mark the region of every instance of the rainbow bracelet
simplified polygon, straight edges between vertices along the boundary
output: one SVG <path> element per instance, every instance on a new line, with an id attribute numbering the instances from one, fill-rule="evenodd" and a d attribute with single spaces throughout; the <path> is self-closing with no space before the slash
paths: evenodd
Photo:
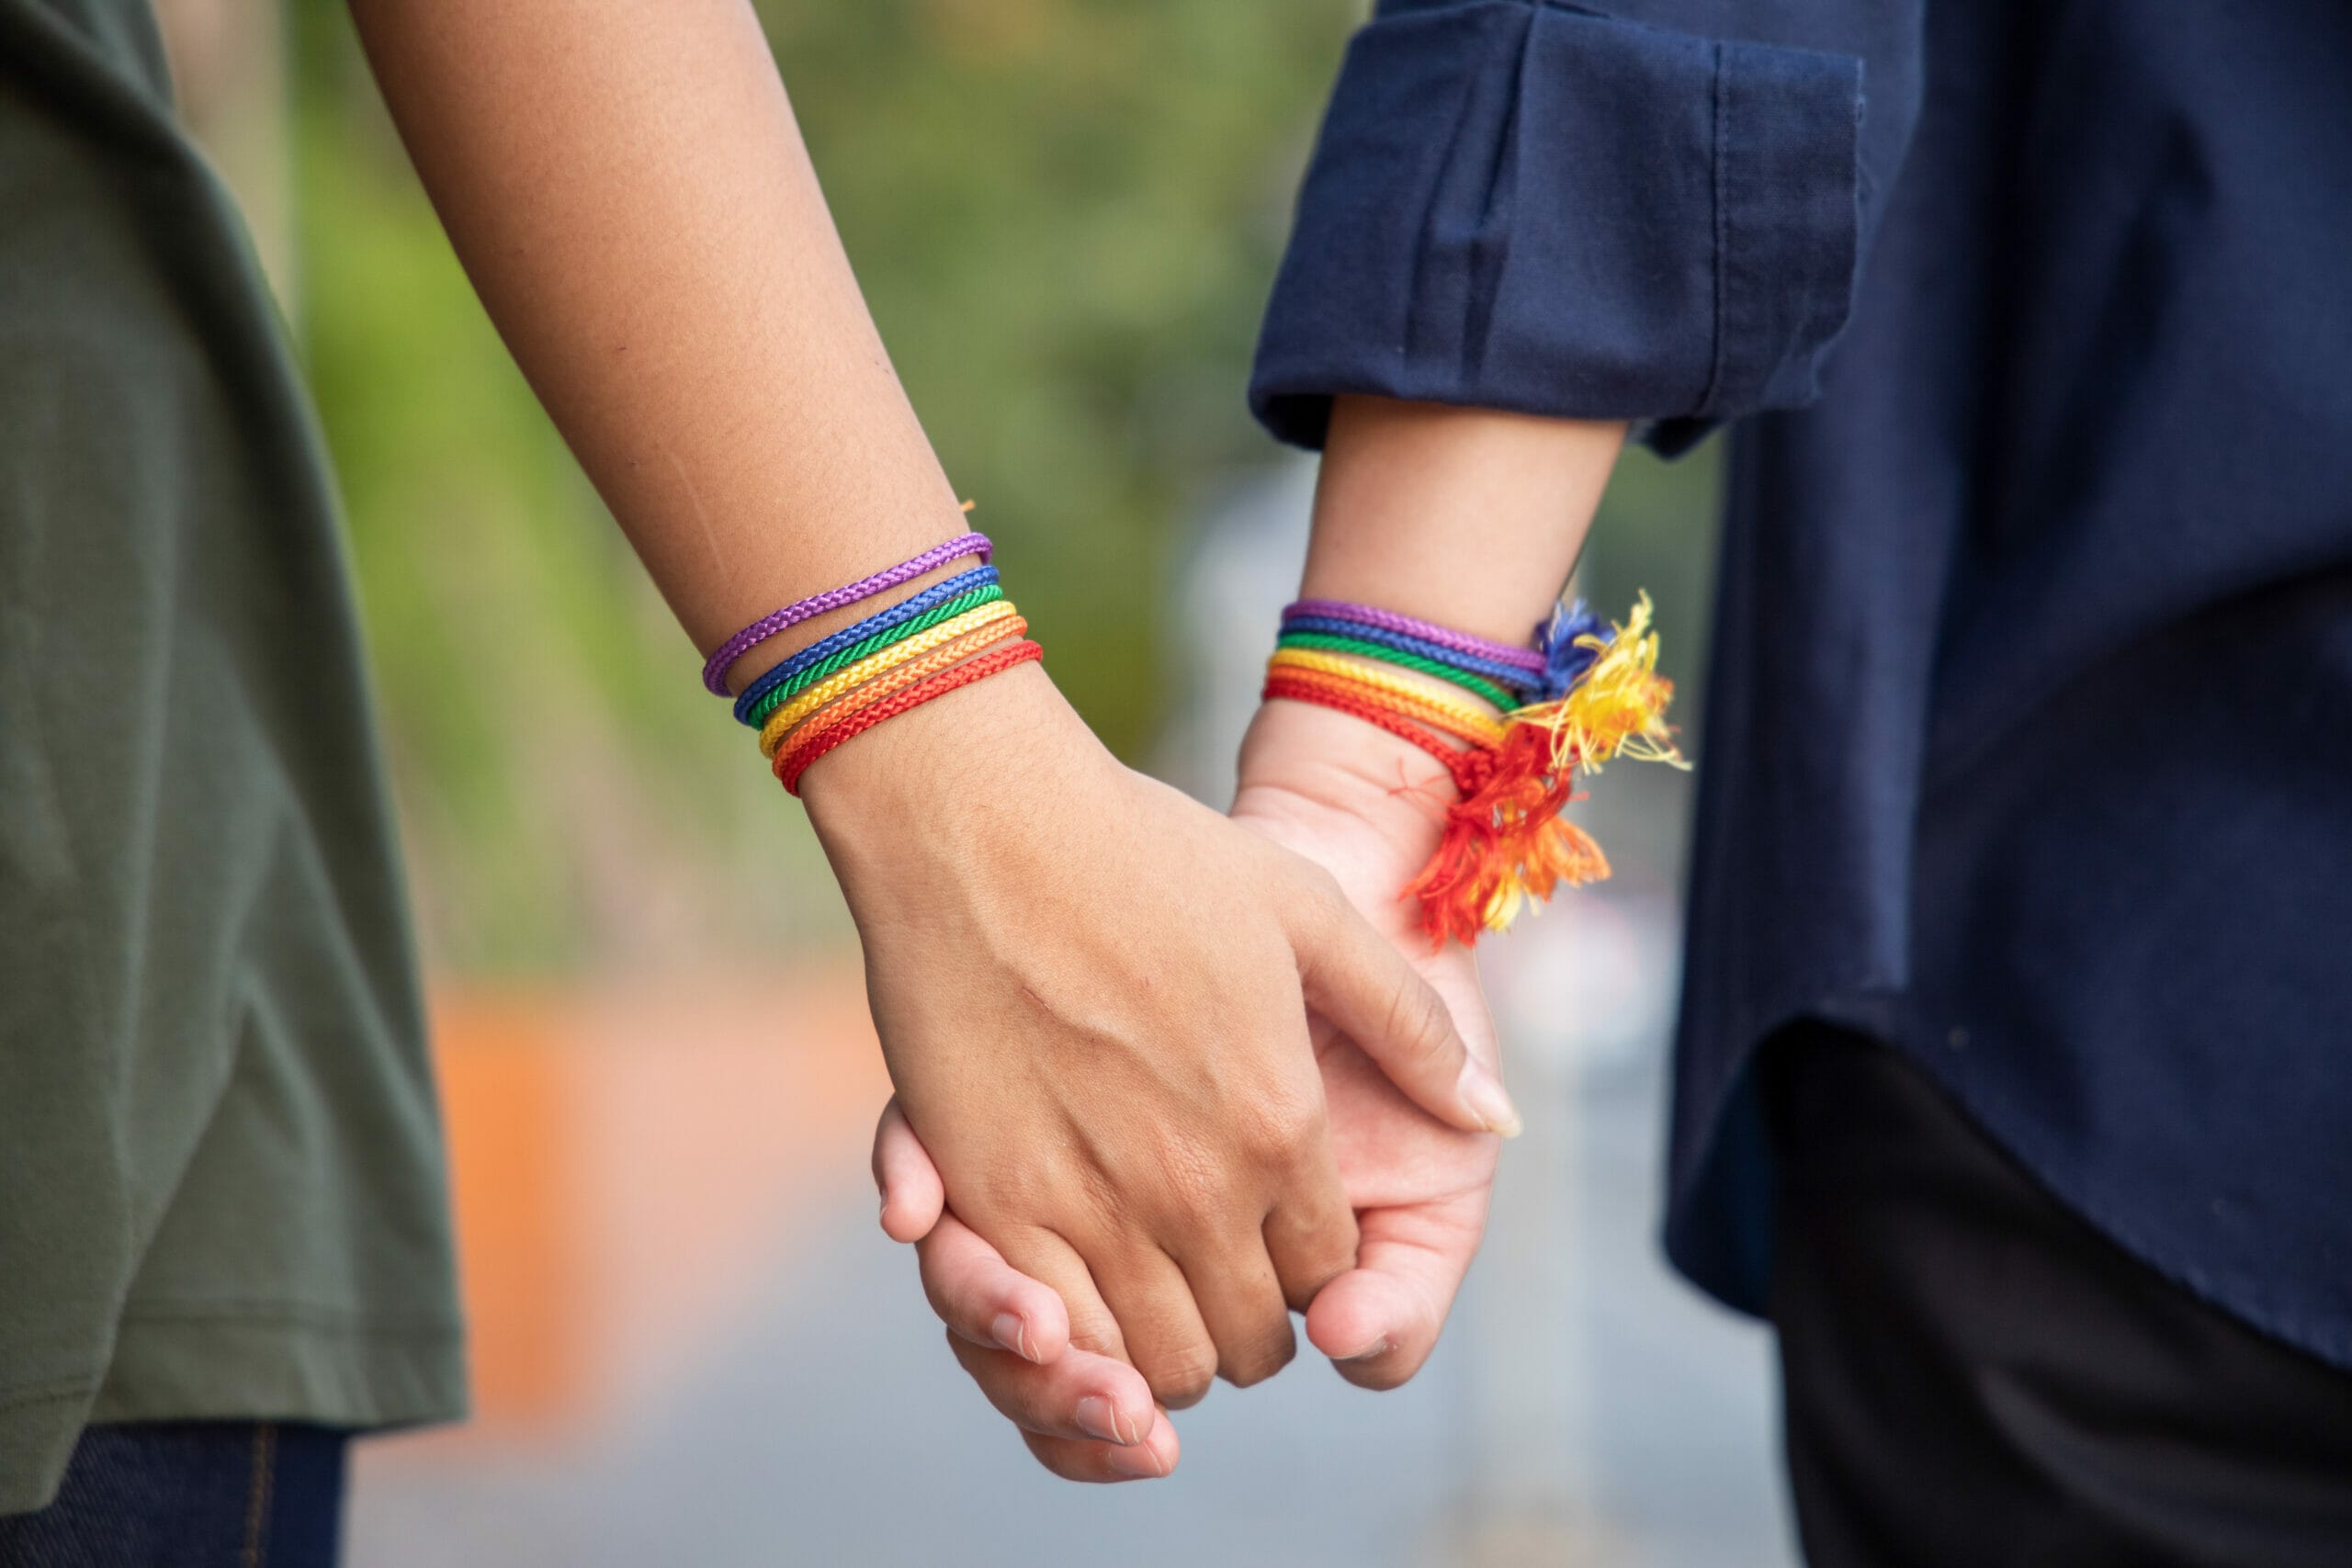
<path id="1" fill-rule="evenodd" d="M 1476 746 L 1490 748 L 1501 745 L 1506 726 L 1501 719 L 1465 704 L 1449 700 L 1417 684 L 1347 657 L 1304 649 L 1280 649 L 1268 660 L 1269 675 L 1292 674 L 1345 688 L 1351 693 Z"/>
<path id="2" fill-rule="evenodd" d="M 1027 623 L 1005 598 L 985 536 L 970 533 L 845 587 L 803 600 L 737 633 L 705 662 L 705 685 L 724 695 L 726 673 L 748 649 L 809 616 L 858 602 L 961 556 L 979 554 L 984 564 L 929 586 L 789 656 L 749 683 L 733 704 L 737 718 L 754 728 L 777 779 L 797 796 L 800 776 L 812 761 L 863 730 L 951 691 L 1042 656 L 1042 648 L 1026 638 Z"/>
<path id="3" fill-rule="evenodd" d="M 1408 637 L 1539 677 L 1545 672 L 1545 659 L 1544 653 L 1503 644 L 1396 613 L 1346 602 L 1325 600 L 1301 600 L 1288 606 L 1283 613 L 1285 625 L 1295 617 L 1337 620 Z"/>
<path id="4" fill-rule="evenodd" d="M 857 734 L 945 694 L 1024 662 L 1042 660 L 1043 649 L 1026 638 L 931 675 L 916 684 L 864 708 L 815 734 L 779 750 L 773 762 L 774 772 L 787 792 L 797 796 L 800 778 L 811 763 Z"/>
<path id="5" fill-rule="evenodd" d="M 974 635 L 973 646 L 937 649 L 899 666 L 820 709 L 807 721 L 777 738 L 777 743 L 766 752 L 771 764 L 785 752 L 806 748 L 827 732 L 854 718 L 860 712 L 944 671 L 955 668 L 981 648 L 1013 639 L 1013 626 L 1025 629 L 1025 622 L 1016 615 L 1012 622 Z"/>
<path id="6" fill-rule="evenodd" d="M 1530 689 L 1541 683 L 1541 671 L 1529 670 L 1523 661 L 1507 662 L 1461 651 L 1448 644 L 1342 618 L 1284 613 L 1280 635 L 1284 638 L 1305 635 L 1340 637 L 1367 645 L 1367 657 L 1384 657 L 1368 651 L 1373 647 L 1413 657 L 1451 670 L 1475 675 L 1505 688 Z M 1508 698 L 1501 705 L 1518 705 Z"/>
<path id="7" fill-rule="evenodd" d="M 862 656 L 854 651 L 872 638 L 972 595 L 986 595 L 988 590 L 1000 590 L 996 568 L 983 567 L 945 579 L 888 608 L 818 641 L 760 674 L 736 699 L 734 709 L 738 721 L 756 729 L 763 719 L 764 705 L 777 691 L 806 676 L 824 674 L 817 667 L 837 658 L 845 663 Z M 982 597 L 971 597 L 969 604 L 983 603 Z"/>
<path id="8" fill-rule="evenodd" d="M 755 645 L 794 626 L 822 614 L 854 604 L 911 580 L 946 562 L 977 554 L 986 563 L 993 547 L 985 535 L 969 532 L 933 547 L 897 565 L 844 586 L 806 598 L 775 612 L 733 634 L 711 654 L 703 670 L 704 685 L 715 695 L 727 696 L 727 676 L 734 662 Z"/>
<path id="9" fill-rule="evenodd" d="M 805 689 L 777 707 L 762 727 L 759 743 L 763 755 L 772 757 L 784 738 L 799 724 L 842 697 L 890 676 L 903 667 L 920 667 L 925 674 L 1009 637 L 1023 635 L 1027 624 L 1009 602 L 998 602 L 961 615 L 916 637 L 905 638 Z"/>
<path id="10" fill-rule="evenodd" d="M 1414 671 L 1449 682 L 1506 711 L 1521 705 L 1513 692 L 1477 673 L 1448 661 L 1358 637 L 1285 629 L 1277 638 L 1278 648 L 1350 654 Z"/>
<path id="11" fill-rule="evenodd" d="M 1359 717 L 1423 750 L 1444 766 L 1458 797 L 1446 808 L 1438 849 L 1400 896 L 1419 899 L 1421 929 L 1438 946 L 1450 940 L 1472 945 L 1483 931 L 1506 930 L 1522 907 L 1547 899 L 1559 884 L 1584 884 L 1608 875 L 1607 861 L 1588 833 L 1561 818 L 1576 777 L 1619 755 L 1683 766 L 1664 717 L 1672 684 L 1656 672 L 1657 648 L 1648 597 L 1643 594 L 1623 626 L 1608 626 L 1580 606 L 1558 611 L 1538 632 L 1536 649 L 1513 649 L 1396 613 L 1327 601 L 1301 602 L 1285 614 L 1283 642 L 1269 660 L 1262 698 L 1314 704 Z M 1537 694 L 1537 700 L 1495 716 L 1379 666 L 1402 663 L 1408 655 L 1419 673 L 1463 682 L 1464 662 L 1506 663 L 1516 672 L 1510 683 Z M 1313 648 L 1297 626 L 1306 621 L 1342 623 L 1363 633 L 1312 634 L 1316 641 L 1361 641 L 1362 648 Z"/>

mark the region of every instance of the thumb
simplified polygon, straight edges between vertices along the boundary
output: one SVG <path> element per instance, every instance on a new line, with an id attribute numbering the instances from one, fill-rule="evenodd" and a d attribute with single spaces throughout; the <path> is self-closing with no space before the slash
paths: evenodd
<path id="1" fill-rule="evenodd" d="M 1325 890 L 1314 897 L 1293 936 L 1306 1003 L 1342 1031 L 1409 1099 L 1442 1122 L 1464 1130 L 1517 1136 L 1522 1122 L 1498 1077 L 1470 1055 L 1442 998 L 1396 948 L 1363 919 L 1328 876 Z"/>
<path id="2" fill-rule="evenodd" d="M 887 1104 L 877 1125 L 872 1156 L 873 1172 L 881 1196 L 880 1224 L 886 1234 L 898 1242 L 910 1243 L 922 1240 L 936 1226 L 944 1209 L 944 1183 L 928 1153 L 910 1126 L 895 1095 Z"/>

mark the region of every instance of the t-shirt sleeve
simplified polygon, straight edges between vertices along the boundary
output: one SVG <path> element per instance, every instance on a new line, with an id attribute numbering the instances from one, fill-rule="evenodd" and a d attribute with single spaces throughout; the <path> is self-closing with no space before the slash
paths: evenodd
<path id="1" fill-rule="evenodd" d="M 1725 0 L 1659 0 L 1640 8 L 1672 13 L 1677 28 L 1537 0 L 1390 0 L 1351 40 L 1300 194 L 1294 230 L 1261 332 L 1250 389 L 1252 411 L 1280 440 L 1319 446 L 1335 393 L 1362 393 L 1570 417 L 1636 420 L 1653 445 L 1674 451 L 1726 418 L 1806 403 L 1850 310 L 1868 225 L 1863 130 L 1865 57 L 1917 46 L 1898 0 L 1781 0 L 1772 42 L 1734 36 L 1751 7 Z M 1895 60 L 1893 78 L 1916 85 L 1916 62 Z M 1915 90 L 1891 107 L 1906 123 Z"/>

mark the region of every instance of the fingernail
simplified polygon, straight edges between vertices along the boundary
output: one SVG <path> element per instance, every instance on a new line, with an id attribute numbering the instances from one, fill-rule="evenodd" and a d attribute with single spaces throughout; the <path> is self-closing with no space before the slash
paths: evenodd
<path id="1" fill-rule="evenodd" d="M 1523 1130 L 1523 1122 L 1498 1079 L 1476 1062 L 1465 1064 L 1459 1084 L 1459 1091 L 1464 1102 L 1487 1128 L 1506 1138 L 1517 1137 Z"/>
<path id="2" fill-rule="evenodd" d="M 991 1337 L 1003 1348 L 1017 1354 L 1026 1360 L 1036 1360 L 1026 1344 L 1025 1320 L 1017 1314 L 1008 1313 L 996 1316 L 991 1325 Z"/>
<path id="3" fill-rule="evenodd" d="M 1104 1396 L 1094 1395 L 1082 1398 L 1076 1406 L 1075 1422 L 1080 1428 L 1091 1437 L 1123 1445 L 1130 1441 L 1122 1433 L 1117 1423 L 1112 1402 Z"/>
<path id="4" fill-rule="evenodd" d="M 1334 1358 L 1335 1360 L 1351 1361 L 1370 1359 L 1384 1353 L 1391 1348 L 1391 1342 L 1384 1337 L 1363 1349 L 1346 1356 Z"/>
<path id="5" fill-rule="evenodd" d="M 1159 1478 L 1167 1473 L 1158 1456 L 1148 1444 L 1137 1445 L 1114 1449 L 1106 1457 L 1106 1464 L 1114 1473 L 1132 1478 Z"/>

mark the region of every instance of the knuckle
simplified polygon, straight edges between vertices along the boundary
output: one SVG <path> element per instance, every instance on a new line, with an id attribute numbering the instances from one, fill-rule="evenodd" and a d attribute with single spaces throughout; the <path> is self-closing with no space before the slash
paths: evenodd
<path id="1" fill-rule="evenodd" d="M 1218 1359 L 1214 1348 L 1203 1343 L 1173 1349 L 1154 1358 L 1151 1366 L 1141 1369 L 1157 1402 L 1170 1409 L 1188 1408 L 1204 1397 L 1216 1376 Z"/>
<path id="2" fill-rule="evenodd" d="M 1221 1372 L 1236 1387 L 1248 1387 L 1269 1379 L 1284 1369 L 1296 1355 L 1296 1338 L 1285 1319 L 1276 1330 L 1271 1330 L 1248 1348 L 1227 1360 Z"/>
<path id="3" fill-rule="evenodd" d="M 1116 1320 L 1104 1307 L 1090 1303 L 1082 1305 L 1067 1305 L 1069 1345 L 1082 1350 L 1115 1357 L 1121 1355 L 1124 1342 Z"/>
<path id="4" fill-rule="evenodd" d="M 1454 1037 L 1450 1013 L 1435 990 L 1418 976 L 1408 972 L 1398 976 L 1387 1010 L 1387 1036 L 1414 1066 L 1430 1067 L 1444 1066 L 1453 1055 Z"/>
<path id="5" fill-rule="evenodd" d="M 1010 1145 L 990 1150 L 967 1177 L 958 1176 L 956 1213 L 967 1216 L 993 1215 L 1027 1219 L 1050 1213 L 1052 1201 L 1066 1195 L 1069 1184 L 1051 1162 L 1039 1159 L 1035 1151 Z"/>
<path id="6" fill-rule="evenodd" d="M 1233 1115 L 1245 1146 L 1264 1163 L 1286 1167 L 1316 1144 L 1325 1121 L 1319 1098 L 1282 1089 L 1260 1094 L 1237 1108 Z"/>
<path id="7" fill-rule="evenodd" d="M 1357 1262 L 1357 1234 L 1352 1224 L 1343 1227 L 1334 1227 L 1311 1239 L 1298 1251 L 1292 1268 L 1284 1272 L 1283 1284 L 1286 1305 L 1294 1312 L 1305 1312 L 1329 1283 L 1353 1269 Z"/>

